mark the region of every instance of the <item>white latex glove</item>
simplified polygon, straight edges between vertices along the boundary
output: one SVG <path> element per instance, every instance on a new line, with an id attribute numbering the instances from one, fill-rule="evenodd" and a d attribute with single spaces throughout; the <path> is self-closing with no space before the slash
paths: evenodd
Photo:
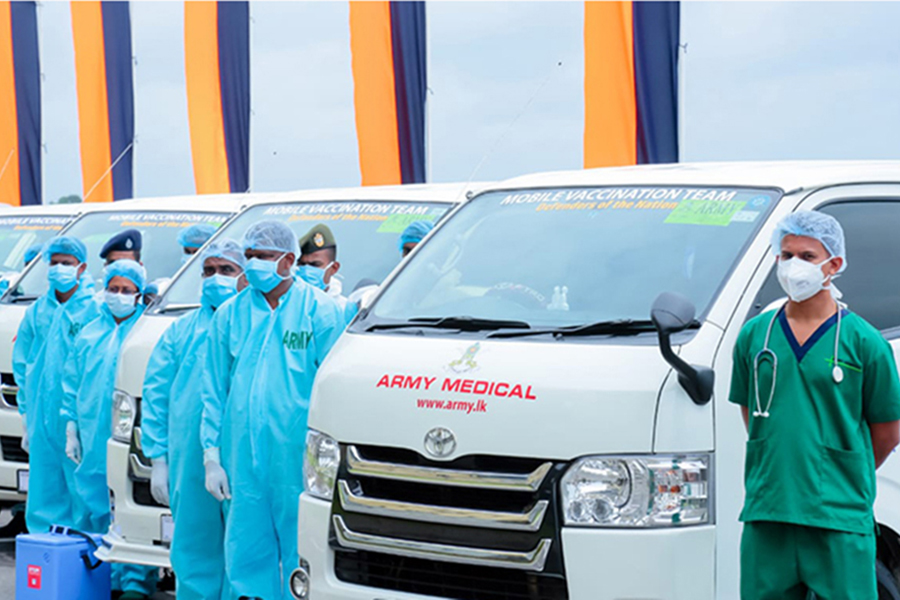
<path id="1" fill-rule="evenodd" d="M 77 424 L 71 421 L 67 423 L 66 430 L 66 454 L 71 460 L 77 464 L 81 463 L 82 457 L 82 450 L 80 441 L 78 437 L 78 431 Z"/>
<path id="2" fill-rule="evenodd" d="M 23 435 L 21 439 L 21 449 L 27 453 L 29 453 L 29 448 L 30 446 L 28 434 L 26 420 L 26 414 L 21 415 L 23 431 Z"/>
<path id="3" fill-rule="evenodd" d="M 205 485 L 208 492 L 220 501 L 227 499 L 231 499 L 231 494 L 227 475 L 221 465 L 219 448 L 211 448 L 204 451 Z"/>
<path id="4" fill-rule="evenodd" d="M 169 507 L 169 469 L 165 458 L 152 459 L 151 486 L 151 494 L 155 501 Z"/>

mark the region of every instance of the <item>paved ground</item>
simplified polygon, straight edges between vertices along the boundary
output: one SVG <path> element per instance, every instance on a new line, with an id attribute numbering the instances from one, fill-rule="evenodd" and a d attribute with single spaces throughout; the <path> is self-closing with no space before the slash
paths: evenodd
<path id="1" fill-rule="evenodd" d="M 0 599 L 7 600 L 13 600 L 15 596 L 15 542 L 14 538 L 0 538 Z M 175 595 L 164 592 L 160 592 L 154 596 L 154 600 L 172 600 Z M 0 528 L 9 522 L 10 518 L 8 511 L 2 511 L 0 514 Z"/>

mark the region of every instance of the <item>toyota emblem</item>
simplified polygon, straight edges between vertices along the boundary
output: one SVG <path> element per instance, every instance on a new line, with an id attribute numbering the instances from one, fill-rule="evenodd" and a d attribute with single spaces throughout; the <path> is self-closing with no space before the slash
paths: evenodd
<path id="1" fill-rule="evenodd" d="M 456 448 L 456 439 L 454 433 L 447 428 L 437 427 L 428 431 L 424 439 L 424 444 L 426 452 L 432 456 L 438 458 L 443 458 L 452 454 Z"/>

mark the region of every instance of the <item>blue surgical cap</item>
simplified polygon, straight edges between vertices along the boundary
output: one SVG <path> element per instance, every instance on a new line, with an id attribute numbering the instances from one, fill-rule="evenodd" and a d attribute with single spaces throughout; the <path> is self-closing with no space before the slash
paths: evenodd
<path id="1" fill-rule="evenodd" d="M 242 245 L 244 250 L 268 250 L 286 253 L 295 253 L 297 248 L 297 238 L 293 231 L 281 221 L 267 220 L 255 223 L 245 232 Z"/>
<path id="2" fill-rule="evenodd" d="M 85 245 L 79 240 L 73 237 L 65 236 L 53 237 L 45 243 L 41 252 L 44 261 L 49 263 L 53 254 L 68 254 L 73 256 L 81 263 L 85 262 L 87 255 L 87 250 Z"/>
<path id="3" fill-rule="evenodd" d="M 37 257 L 40 255 L 43 246 L 44 245 L 40 243 L 36 243 L 31 246 L 27 249 L 25 253 L 24 260 L 26 265 L 30 263 Z"/>
<path id="4" fill-rule="evenodd" d="M 805 210 L 807 211 L 798 211 L 787 216 L 778 223 L 772 236 L 772 250 L 779 255 L 781 251 L 781 242 L 785 236 L 792 235 L 812 238 L 818 240 L 833 257 L 839 257 L 843 259 L 842 271 L 846 268 L 847 262 L 844 233 L 840 223 L 833 217 L 824 213 Z"/>
<path id="5" fill-rule="evenodd" d="M 179 233 L 177 241 L 182 247 L 186 247 L 198 248 L 204 245 L 212 236 L 216 232 L 216 227 L 208 224 L 195 224 L 183 230 Z"/>
<path id="6" fill-rule="evenodd" d="M 234 263 L 243 269 L 245 267 L 246 259 L 240 245 L 232 239 L 228 238 L 219 238 L 204 249 L 202 253 L 202 260 L 204 261 L 209 258 L 220 258 Z"/>
<path id="7" fill-rule="evenodd" d="M 433 228 L 435 224 L 431 221 L 424 221 L 420 220 L 412 223 L 404 229 L 399 240 L 399 250 L 402 252 L 405 245 L 409 243 L 419 243 Z"/>
<path id="8" fill-rule="evenodd" d="M 122 259 L 114 262 L 105 267 L 104 272 L 104 288 L 108 287 L 110 281 L 113 277 L 120 276 L 129 280 L 137 286 L 139 292 L 143 293 L 146 283 L 146 272 L 143 266 L 135 261 L 128 259 Z"/>

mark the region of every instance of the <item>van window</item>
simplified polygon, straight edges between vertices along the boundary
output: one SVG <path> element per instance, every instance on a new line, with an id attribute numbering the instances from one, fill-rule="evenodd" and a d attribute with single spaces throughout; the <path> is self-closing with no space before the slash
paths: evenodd
<path id="1" fill-rule="evenodd" d="M 523 321 L 532 327 L 567 327 L 622 319 L 647 320 L 653 300 L 663 291 L 682 293 L 695 303 L 699 316 L 707 309 L 737 259 L 782 193 L 773 190 L 726 188 L 702 189 L 657 186 L 550 189 L 488 192 L 473 199 L 440 228 L 383 293 L 360 325 L 463 316 L 481 319 Z"/>
<path id="2" fill-rule="evenodd" d="M 270 219 L 281 221 L 290 226 L 299 239 L 315 225 L 324 223 L 331 229 L 337 244 L 337 260 L 341 265 L 337 278 L 343 294 L 348 295 L 358 287 L 380 283 L 401 260 L 398 244 L 399 236 L 410 223 L 421 220 L 436 222 L 451 208 L 451 203 L 380 201 L 342 201 L 296 202 L 280 204 L 264 204 L 250 207 L 238 215 L 222 230 L 221 235 L 239 242 L 248 228 L 258 221 Z M 156 308 L 162 311 L 199 306 L 202 283 L 201 272 L 202 266 L 199 261 L 192 261 L 168 290 Z"/>
<path id="3" fill-rule="evenodd" d="M 847 257 L 847 269 L 835 281 L 835 285 L 842 293 L 842 302 L 874 326 L 883 331 L 897 329 L 900 336 L 900 278 L 894 275 L 900 265 L 900 201 L 866 201 L 839 202 L 820 207 L 820 211 L 834 216 L 841 224 L 845 233 Z M 779 284 L 773 268 L 760 291 L 748 317 L 753 317 L 774 301 L 786 297 Z"/>
<path id="4" fill-rule="evenodd" d="M 112 236 L 126 229 L 136 229 L 142 232 L 142 262 L 146 269 L 148 282 L 158 278 L 171 277 L 181 265 L 182 248 L 177 242 L 177 237 L 182 229 L 198 223 L 207 223 L 218 227 L 229 218 L 229 213 L 158 211 L 101 211 L 84 214 L 61 234 L 75 237 L 85 243 L 88 253 L 87 259 L 88 269 L 98 289 L 102 288 L 102 275 L 104 262 L 99 256 L 100 249 Z M 4 297 L 3 302 L 27 302 L 35 299 L 47 291 L 47 264 L 39 260 Z"/>
<path id="5" fill-rule="evenodd" d="M 26 252 L 31 245 L 43 243 L 51 237 L 59 233 L 67 223 L 73 219 L 72 215 L 5 215 L 0 215 L 0 277 L 20 272 L 25 266 L 24 260 Z"/>

